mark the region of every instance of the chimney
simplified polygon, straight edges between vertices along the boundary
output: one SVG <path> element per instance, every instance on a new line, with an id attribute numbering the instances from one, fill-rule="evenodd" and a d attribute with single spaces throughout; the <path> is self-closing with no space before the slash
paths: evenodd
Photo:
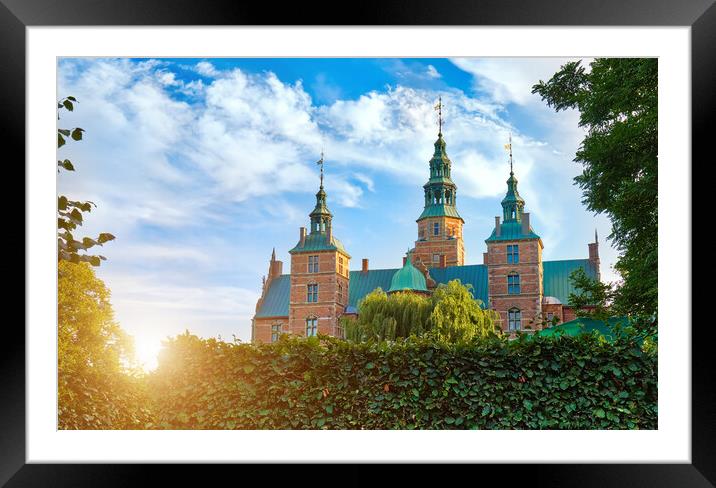
<path id="1" fill-rule="evenodd" d="M 304 247 L 305 243 L 306 235 L 306 227 L 301 227 L 300 230 L 300 241 L 299 243 L 300 247 Z"/>
<path id="2" fill-rule="evenodd" d="M 495 218 L 495 233 L 496 237 L 499 237 L 501 235 L 500 218 L 501 217 L 497 216 Z"/>
<path id="3" fill-rule="evenodd" d="M 588 243 L 589 255 L 589 260 L 591 264 L 595 267 L 596 271 L 597 280 L 600 281 L 600 262 L 598 242 L 595 230 L 595 243 Z"/>
<path id="4" fill-rule="evenodd" d="M 367 258 L 363 258 L 362 261 L 362 273 L 367 273 L 369 268 L 369 261 Z"/>
<path id="5" fill-rule="evenodd" d="M 281 261 L 275 260 L 271 262 L 270 271 L 270 279 L 276 278 L 282 274 L 282 268 L 283 262 Z"/>
<path id="6" fill-rule="evenodd" d="M 523 213 L 522 216 L 522 234 L 529 234 L 530 230 L 530 214 L 528 213 Z"/>
<path id="7" fill-rule="evenodd" d="M 443 254 L 441 254 L 439 260 L 439 264 L 440 268 L 445 268 L 446 266 L 446 256 Z"/>
<path id="8" fill-rule="evenodd" d="M 326 226 L 326 228 L 327 244 L 331 245 L 332 231 L 331 226 L 330 224 Z"/>

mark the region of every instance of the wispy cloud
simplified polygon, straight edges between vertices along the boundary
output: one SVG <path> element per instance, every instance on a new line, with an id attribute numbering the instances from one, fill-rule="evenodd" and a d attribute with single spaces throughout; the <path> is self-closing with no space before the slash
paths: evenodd
<path id="1" fill-rule="evenodd" d="M 544 240 L 554 249 L 570 236 L 564 230 L 581 198 L 570 180 L 579 169 L 569 161 L 581 138 L 574 113 L 556 114 L 528 92 L 532 83 L 553 73 L 562 61 L 553 59 L 522 63 L 505 60 L 453 60 L 454 64 L 474 76 L 474 93 L 449 86 L 434 65 L 394 63 L 388 68 L 397 73 L 395 85 L 367 91 L 355 98 L 341 98 L 340 90 L 331 92 L 329 77 L 315 76 L 315 83 L 323 83 L 314 100 L 302 81 L 286 82 L 269 70 L 255 74 L 238 68 L 224 69 L 207 60 L 190 65 L 149 60 L 100 59 L 94 60 L 62 60 L 59 71 L 59 93 L 75 95 L 80 101 L 76 112 L 64 114 L 61 124 L 86 128 L 86 139 L 61 150 L 78 165 L 78 172 L 59 175 L 59 191 L 98 203 L 83 229 L 89 234 L 109 230 L 119 237 L 101 251 L 123 269 L 121 273 L 103 265 L 100 272 L 114 291 L 113 301 L 121 320 L 138 330 L 164 323 L 157 330 L 178 333 L 186 327 L 204 330 L 232 330 L 248 340 L 248 328 L 268 254 L 266 233 L 292 243 L 310 208 L 317 188 L 316 160 L 322 147 L 326 152 L 326 183 L 331 207 L 365 208 L 367 200 L 389 203 L 393 195 L 377 194 L 381 181 L 417 190 L 417 204 L 437 132 L 434 106 L 439 95 L 443 96 L 447 148 L 461 201 L 494 201 L 504 194 L 508 168 L 503 145 L 511 132 L 515 149 L 515 167 L 523 195 Z M 548 130 L 538 138 L 510 116 L 516 105 Z M 341 221 L 344 242 L 361 240 L 371 230 Z M 410 224 L 416 216 L 396 211 L 386 217 Z M 415 238 L 411 229 L 406 246 Z"/>

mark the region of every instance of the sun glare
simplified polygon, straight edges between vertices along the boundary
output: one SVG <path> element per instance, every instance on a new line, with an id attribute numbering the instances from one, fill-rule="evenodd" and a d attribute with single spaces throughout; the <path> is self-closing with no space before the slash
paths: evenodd
<path id="1" fill-rule="evenodd" d="M 140 366 L 147 372 L 156 369 L 158 362 L 158 355 L 161 348 L 161 339 L 157 337 L 149 337 L 135 336 L 134 340 L 135 344 L 135 356 Z"/>

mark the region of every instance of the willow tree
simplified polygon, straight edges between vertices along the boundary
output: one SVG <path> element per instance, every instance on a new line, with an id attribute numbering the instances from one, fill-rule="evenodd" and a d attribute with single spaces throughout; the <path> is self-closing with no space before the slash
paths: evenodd
<path id="1" fill-rule="evenodd" d="M 445 285 L 440 285 L 431 296 L 410 292 L 397 292 L 388 294 L 379 288 L 370 293 L 359 302 L 357 319 L 344 319 L 343 324 L 347 339 L 355 342 L 393 340 L 400 338 L 429 335 L 438 340 L 451 342 L 466 341 L 478 337 L 485 337 L 496 331 L 497 319 L 494 312 L 482 309 L 480 301 L 474 298 L 469 286 L 462 285 L 459 280 L 454 280 Z"/>
<path id="2" fill-rule="evenodd" d="M 358 342 L 373 340 L 379 341 L 386 340 L 393 340 L 400 337 L 407 337 L 411 335 L 421 335 L 429 329 L 429 323 L 432 307 L 430 299 L 423 295 L 405 292 L 399 292 L 388 295 L 380 288 L 378 288 L 362 299 L 358 306 L 359 314 L 357 319 L 343 321 L 347 339 Z"/>
<path id="3" fill-rule="evenodd" d="M 433 308 L 430 319 L 431 327 L 430 334 L 438 340 L 448 342 L 456 342 L 469 341 L 475 338 L 485 338 L 498 332 L 497 325 L 498 317 L 497 313 L 491 310 L 482 310 L 480 301 L 474 298 L 471 291 L 471 285 L 464 285 L 458 280 L 453 280 L 444 285 L 440 284 L 431 296 Z"/>

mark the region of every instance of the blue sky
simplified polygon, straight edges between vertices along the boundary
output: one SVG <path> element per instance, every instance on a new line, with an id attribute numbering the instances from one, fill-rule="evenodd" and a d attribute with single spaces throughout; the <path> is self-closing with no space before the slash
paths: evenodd
<path id="1" fill-rule="evenodd" d="M 307 224 L 319 180 L 315 162 L 324 148 L 328 203 L 334 215 L 334 231 L 352 255 L 351 269 L 359 269 L 361 258 L 369 257 L 371 268 L 397 267 L 417 236 L 416 219 L 422 210 L 423 188 L 437 131 L 435 103 L 440 94 L 444 102 L 444 134 L 457 188 L 457 207 L 463 217 L 467 264 L 479 264 L 505 192 L 509 169 L 504 145 L 512 132 L 516 176 L 534 227 L 544 241 L 544 259 L 585 258 L 596 227 L 600 235 L 603 279 L 616 280 L 611 267 L 617 254 L 605 240 L 611 229 L 607 218 L 587 212 L 572 179 L 582 168 L 571 160 L 583 136 L 575 111 L 555 113 L 529 91 L 533 83 L 550 77 L 568 59 L 550 58 L 381 59 L 65 59 L 58 64 L 58 98 L 71 95 L 80 100 L 73 113 L 63 113 L 60 126 L 85 128 L 85 140 L 63 147 L 58 155 L 72 159 L 77 171 L 58 174 L 58 193 L 97 203 L 83 228 L 84 236 L 107 231 L 118 237 L 101 250 L 108 259 L 97 272 L 112 290 L 112 301 L 119 323 L 136 338 L 139 357 L 150 363 L 161 338 L 188 330 L 205 337 L 250 339 L 250 321 L 273 246 L 288 270 L 289 250 L 298 240 L 299 227 Z"/>

